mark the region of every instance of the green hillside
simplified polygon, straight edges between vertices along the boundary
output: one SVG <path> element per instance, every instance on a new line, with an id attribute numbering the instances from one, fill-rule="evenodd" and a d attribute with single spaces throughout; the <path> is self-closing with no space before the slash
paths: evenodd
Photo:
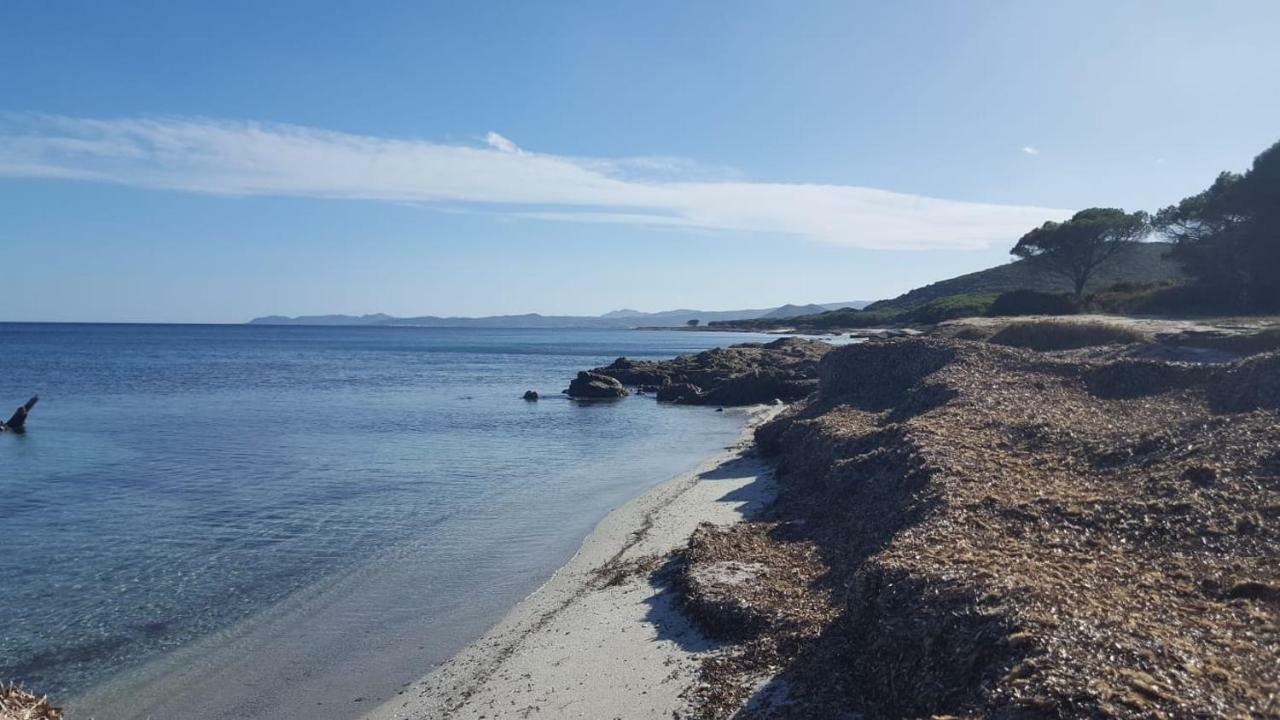
<path id="1" fill-rule="evenodd" d="M 1066 293 L 1072 290 L 1066 279 L 1043 270 L 1024 259 L 1008 264 L 930 284 L 893 298 L 870 303 L 863 311 L 849 308 L 782 319 L 772 318 L 709 323 L 713 327 L 758 330 L 786 327 L 815 331 L 900 325 L 931 324 L 954 318 L 983 315 L 1002 292 L 1027 289 L 1053 293 Z M 1085 290 L 1090 293 L 1109 288 L 1119 283 L 1143 284 L 1185 280 L 1186 276 L 1175 262 L 1168 258 L 1169 242 L 1139 244 L 1099 270 Z"/>
<path id="2" fill-rule="evenodd" d="M 1049 292 L 1071 292 L 1070 284 L 1066 279 L 1039 269 L 1024 259 L 1012 263 L 952 278 L 914 289 L 895 298 L 878 301 L 867 306 L 866 310 L 902 310 L 920 306 L 941 298 L 959 295 L 1001 293 L 1012 290 L 1027 289 Z M 1134 283 L 1146 283 L 1185 279 L 1184 274 L 1175 262 L 1165 257 L 1171 247 L 1171 243 L 1153 242 L 1139 244 L 1111 263 L 1102 267 L 1086 288 L 1086 292 L 1094 292 L 1121 282 Z"/>

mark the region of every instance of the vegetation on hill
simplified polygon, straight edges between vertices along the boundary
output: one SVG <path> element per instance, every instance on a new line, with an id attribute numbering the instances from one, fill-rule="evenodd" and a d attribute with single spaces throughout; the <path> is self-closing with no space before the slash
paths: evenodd
<path id="1" fill-rule="evenodd" d="M 892 299 L 879 301 L 867 306 L 868 310 L 909 308 L 946 296 L 974 293 L 1001 293 L 1023 289 L 1052 293 L 1069 292 L 1072 285 L 1065 279 L 1028 260 L 1019 260 L 1012 263 L 926 285 Z M 1096 291 L 1120 283 L 1143 283 L 1184 280 L 1186 276 L 1177 262 L 1168 256 L 1173 245 L 1163 242 L 1140 243 L 1114 263 L 1101 267 L 1090 279 L 1085 289 Z"/>
<path id="2" fill-rule="evenodd" d="M 1034 261 L 1020 260 L 1009 264 L 953 278 L 916 289 L 896 298 L 875 302 L 860 310 L 849 308 L 783 319 L 770 318 L 708 323 L 712 327 L 758 330 L 786 327 L 815 331 L 925 324 L 931 324 L 954 318 L 987 315 L 1002 294 L 1023 290 L 1035 291 L 1049 297 L 1069 296 L 1072 289 L 1070 282 Z M 1168 242 L 1138 243 L 1110 264 L 1100 267 L 1085 286 L 1101 293 L 1117 286 L 1129 289 L 1173 286 L 1186 280 L 1177 262 L 1167 257 L 1172 247 Z M 1049 300 L 1057 306 L 1069 301 Z"/>
<path id="3" fill-rule="evenodd" d="M 1025 234 L 1010 252 L 1021 259 L 1013 263 L 937 282 L 857 310 L 849 308 L 802 316 L 708 323 L 714 327 L 763 330 L 785 327 L 805 331 L 823 331 L 936 323 L 948 319 L 985 315 L 1068 314 L 1083 312 L 1181 315 L 1280 311 L 1280 142 L 1260 154 L 1245 174 L 1223 172 L 1209 189 L 1159 211 L 1152 220 L 1145 212 L 1128 213 L 1107 207 L 1083 210 L 1064 223 L 1050 222 Z M 1138 242 L 1153 229 L 1173 242 Z"/>
<path id="4" fill-rule="evenodd" d="M 1082 296 L 1089 279 L 1100 269 L 1114 263 L 1150 232 L 1148 217 L 1144 212 L 1129 213 L 1113 208 L 1090 208 L 1081 211 L 1065 222 L 1050 221 L 1024 235 L 1011 251 L 1014 256 L 1032 261 L 1040 267 L 1069 281 L 1077 298 Z"/>
<path id="5" fill-rule="evenodd" d="M 1182 262 L 1203 293 L 1221 298 L 1239 310 L 1280 311 L 1280 146 L 1280 141 L 1256 157 L 1250 170 L 1243 174 L 1223 172 L 1207 190 L 1158 211 L 1154 226 L 1174 241 L 1173 256 Z"/>

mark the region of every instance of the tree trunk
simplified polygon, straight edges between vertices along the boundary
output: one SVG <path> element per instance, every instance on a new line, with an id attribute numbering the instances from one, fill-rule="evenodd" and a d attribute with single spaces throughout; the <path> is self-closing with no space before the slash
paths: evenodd
<path id="1" fill-rule="evenodd" d="M 24 428 L 26 419 L 31 409 L 35 406 L 38 401 L 38 396 L 34 396 L 23 405 L 18 408 L 3 427 L 12 430 L 21 430 Z"/>

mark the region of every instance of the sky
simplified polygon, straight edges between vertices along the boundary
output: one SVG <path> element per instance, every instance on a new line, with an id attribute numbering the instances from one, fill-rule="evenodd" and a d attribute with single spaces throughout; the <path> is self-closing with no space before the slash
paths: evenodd
<path id="1" fill-rule="evenodd" d="M 1202 189 L 1222 170 L 1242 170 L 1280 135 L 1279 3 L 926 1 L 556 3 L 138 1 L 127 3 L 13 0 L 0 4 L 0 321 L 241 322 L 262 314 L 383 313 L 398 315 L 597 314 L 616 309 L 724 309 L 887 298 L 920 285 L 1008 261 L 1008 249 L 1026 230 L 1090 205 L 1152 211 Z"/>

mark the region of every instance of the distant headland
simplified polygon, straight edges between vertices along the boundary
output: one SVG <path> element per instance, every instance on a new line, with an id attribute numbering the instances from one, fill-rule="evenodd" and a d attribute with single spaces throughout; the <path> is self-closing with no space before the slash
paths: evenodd
<path id="1" fill-rule="evenodd" d="M 380 313 L 355 316 L 338 314 L 288 317 L 277 315 L 254 318 L 248 324 L 273 325 L 388 326 L 512 328 L 586 328 L 623 329 L 644 326 L 681 326 L 719 321 L 733 321 L 767 319 L 782 319 L 847 308 L 859 309 L 868 305 L 869 301 L 849 301 L 837 303 L 798 305 L 789 304 L 773 308 L 715 311 L 684 309 L 656 312 L 644 312 L 627 309 L 616 310 L 597 316 L 542 315 L 537 313 L 475 317 L 447 317 L 433 316 L 397 317 Z"/>

